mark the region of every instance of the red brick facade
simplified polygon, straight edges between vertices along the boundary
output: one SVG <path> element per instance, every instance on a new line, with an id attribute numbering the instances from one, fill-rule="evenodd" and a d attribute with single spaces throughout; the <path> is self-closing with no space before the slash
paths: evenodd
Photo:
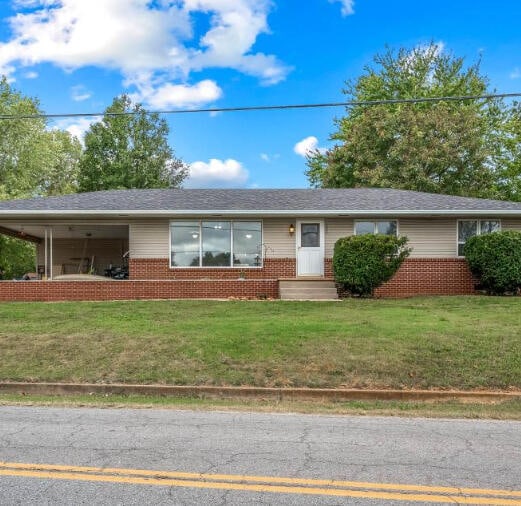
<path id="1" fill-rule="evenodd" d="M 161 299 L 194 298 L 226 298 L 230 297 L 259 298 L 278 298 L 278 282 L 274 280 L 211 280 L 207 281 L 199 280 L 171 281 L 164 281 L 19 281 L 0 281 L 0 301 L 25 301 L 114 300 Z"/>
<path id="2" fill-rule="evenodd" d="M 238 280 L 242 269 L 170 269 L 166 259 L 130 259 L 130 281 L 30 281 L 22 282 L 4 281 L 0 283 L 0 301 L 53 301 L 76 300 L 114 300 L 241 297 L 248 298 L 278 298 L 278 278 L 295 278 L 296 266 L 296 259 L 285 258 L 281 259 L 266 259 L 263 268 L 255 269 L 244 269 L 246 280 Z M 474 293 L 474 282 L 464 259 L 454 258 L 411 258 L 406 260 L 394 277 L 375 291 L 376 297 L 405 297 L 417 295 L 453 295 Z M 325 278 L 332 278 L 332 259 L 325 259 Z"/>
<path id="3" fill-rule="evenodd" d="M 403 264 L 393 278 L 375 291 L 376 297 L 405 297 L 419 295 L 462 295 L 475 293 L 475 282 L 465 260 L 461 258 L 408 258 Z"/>
<path id="4" fill-rule="evenodd" d="M 158 259 L 134 259 L 129 260 L 129 275 L 132 280 L 156 280 L 175 279 L 179 280 L 196 279 L 204 279 L 221 280 L 225 279 L 236 280 L 243 274 L 246 279 L 271 279 L 276 280 L 280 278 L 290 278 L 296 276 L 296 262 L 294 258 L 268 258 L 264 259 L 263 267 L 257 268 L 170 268 L 168 259 L 156 258 Z"/>

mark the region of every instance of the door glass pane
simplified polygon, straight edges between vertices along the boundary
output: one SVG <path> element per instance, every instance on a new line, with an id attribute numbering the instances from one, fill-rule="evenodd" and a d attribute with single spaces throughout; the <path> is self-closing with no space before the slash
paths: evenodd
<path id="1" fill-rule="evenodd" d="M 378 221 L 377 224 L 377 234 L 392 235 L 396 235 L 397 229 L 397 225 L 396 221 Z"/>
<path id="2" fill-rule="evenodd" d="M 301 226 L 301 247 L 320 247 L 320 223 L 302 223 Z"/>
<path id="3" fill-rule="evenodd" d="M 261 240 L 262 242 L 261 222 L 233 222 L 233 262 L 234 266 L 260 266 L 262 261 L 261 257 L 262 251 Z"/>
<path id="4" fill-rule="evenodd" d="M 481 221 L 480 226 L 481 230 L 481 234 L 486 234 L 498 231 L 500 230 L 500 225 L 499 221 Z"/>
<path id="5" fill-rule="evenodd" d="M 171 224 L 171 263 L 172 267 L 199 267 L 199 259 L 200 229 L 198 221 L 180 221 Z"/>
<path id="6" fill-rule="evenodd" d="M 358 235 L 371 234 L 375 233 L 375 223 L 373 222 L 366 222 L 360 221 L 355 223 L 355 235 Z"/>
<path id="7" fill-rule="evenodd" d="M 202 222 L 202 266 L 231 266 L 231 229 L 230 222 L 224 221 L 219 222 L 210 221 L 208 222 Z"/>

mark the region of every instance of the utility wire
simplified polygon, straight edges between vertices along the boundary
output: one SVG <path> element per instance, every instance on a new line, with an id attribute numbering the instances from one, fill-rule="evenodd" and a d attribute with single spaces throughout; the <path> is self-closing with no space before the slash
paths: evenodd
<path id="1" fill-rule="evenodd" d="M 521 97 L 521 92 L 514 93 L 491 94 L 481 95 L 449 96 L 402 99 L 391 99 L 360 101 L 332 102 L 320 103 L 289 104 L 258 106 L 247 106 L 214 108 L 182 109 L 149 111 L 145 111 L 146 114 L 171 115 L 176 114 L 212 113 L 231 112 L 256 111 L 279 110 L 320 108 L 345 107 L 368 106 L 409 103 L 423 103 L 449 101 L 485 100 L 489 99 Z M 124 112 L 72 113 L 28 114 L 15 115 L 7 114 L 0 114 L 0 120 L 37 119 L 72 118 L 81 117 L 114 116 L 112 117 L 136 115 L 140 113 L 135 111 L 126 111 Z"/>

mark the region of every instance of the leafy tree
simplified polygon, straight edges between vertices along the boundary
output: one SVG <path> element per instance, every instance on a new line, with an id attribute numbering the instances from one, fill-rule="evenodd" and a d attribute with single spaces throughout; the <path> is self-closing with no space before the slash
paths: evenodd
<path id="1" fill-rule="evenodd" d="M 45 172 L 41 175 L 40 180 L 36 188 L 39 194 L 48 196 L 75 193 L 78 189 L 79 163 L 83 149 L 79 140 L 66 131 L 54 129 L 45 132 L 42 138 L 42 144 L 39 151 L 41 157 L 46 158 L 46 167 Z"/>
<path id="2" fill-rule="evenodd" d="M 35 249 L 33 244 L 20 240 L 0 235 L 0 280 L 5 279 L 7 280 L 22 277 L 26 272 L 35 272 Z"/>
<path id="3" fill-rule="evenodd" d="M 508 200 L 521 201 L 521 103 L 515 101 L 510 109 L 506 112 L 503 126 L 503 130 L 505 135 L 504 140 L 499 149 L 498 158 L 500 161 L 498 164 L 498 169 L 497 192 Z"/>
<path id="4" fill-rule="evenodd" d="M 167 141 L 169 130 L 167 123 L 156 114 L 148 114 L 139 103 L 133 106 L 129 97 L 124 95 L 115 98 L 112 104 L 106 110 L 102 120 L 92 125 L 85 137 L 85 150 L 80 162 L 79 187 L 81 192 L 114 189 L 178 187 L 187 175 L 187 167 L 180 159 L 176 158 Z"/>
<path id="5" fill-rule="evenodd" d="M 68 193 L 76 190 L 78 166 L 81 151 L 81 146 L 78 140 L 67 132 L 49 128 L 44 118 L 32 118 L 20 119 L 12 118 L 0 120 L 0 199 L 13 198 L 21 198 Z M 24 116 L 41 114 L 38 101 L 33 98 L 25 96 L 11 87 L 4 77 L 0 82 L 0 114 L 8 116 Z"/>
<path id="6" fill-rule="evenodd" d="M 504 123 L 508 110 L 503 102 L 491 100 L 479 100 L 408 103 L 347 107 L 345 116 L 336 120 L 337 130 L 330 138 L 336 142 L 335 146 L 324 153 L 316 151 L 309 157 L 307 175 L 314 187 L 387 187 L 470 196 L 493 197 L 506 197 L 506 188 L 515 183 L 519 171 L 513 170 L 506 181 L 500 170 L 505 151 L 505 138 Z M 483 95 L 487 93 L 488 80 L 479 73 L 479 62 L 466 68 L 464 60 L 443 52 L 438 45 L 432 43 L 428 46 L 414 49 L 387 50 L 383 55 L 376 55 L 374 59 L 375 67 L 365 67 L 363 75 L 354 81 L 348 81 L 344 92 L 350 101 L 370 101 L 451 96 Z"/>
<path id="7" fill-rule="evenodd" d="M 37 99 L 25 96 L 16 90 L 4 78 L 0 80 L 0 114 L 16 117 L 0 120 L 0 199 L 26 198 L 30 197 L 68 193 L 76 191 L 78 165 L 81 149 L 80 142 L 65 131 L 49 129 L 46 121 L 42 118 L 17 119 L 16 116 L 39 115 L 41 111 Z M 25 272 L 34 270 L 34 245 L 8 237 L 0 236 L 0 267 L 7 279 L 21 275 Z"/>

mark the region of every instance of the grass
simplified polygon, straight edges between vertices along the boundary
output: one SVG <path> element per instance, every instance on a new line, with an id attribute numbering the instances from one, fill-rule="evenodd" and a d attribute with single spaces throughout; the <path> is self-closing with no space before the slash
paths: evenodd
<path id="1" fill-rule="evenodd" d="M 0 380 L 27 381 L 161 383 L 171 384 L 395 388 L 521 389 L 521 297 L 464 297 L 417 298 L 402 300 L 349 300 L 338 302 L 248 301 L 165 301 L 41 303 L 0 303 Z"/>
<path id="2" fill-rule="evenodd" d="M 56 396 L 0 394 L 0 406 L 4 405 L 78 407 L 125 408 L 148 408 L 204 410 L 308 413 L 330 415 L 356 415 L 389 416 L 479 419 L 521 420 L 521 399 L 500 401 L 495 403 L 469 403 L 454 401 L 418 402 L 388 401 L 361 401 L 339 402 L 313 401 L 286 401 L 278 402 L 271 400 L 241 400 L 219 399 L 159 397 L 132 395 L 128 396 L 118 395 L 96 395 Z"/>

